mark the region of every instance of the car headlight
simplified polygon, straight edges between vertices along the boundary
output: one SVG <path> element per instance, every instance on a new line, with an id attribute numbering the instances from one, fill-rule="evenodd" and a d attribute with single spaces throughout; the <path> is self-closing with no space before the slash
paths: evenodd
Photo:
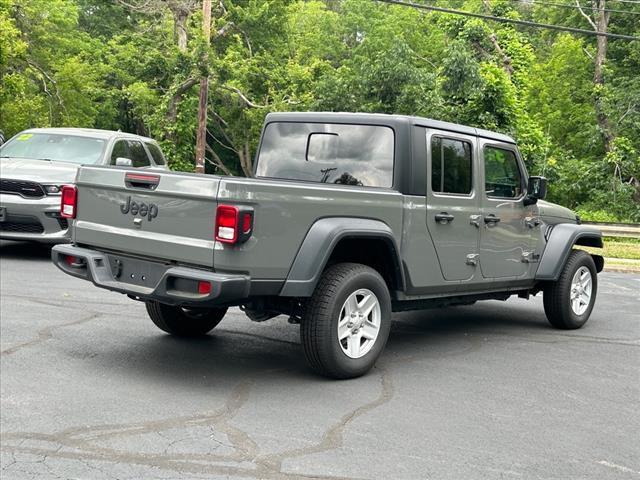
<path id="1" fill-rule="evenodd" d="M 61 190 L 61 187 L 57 185 L 43 185 L 44 188 L 48 196 L 49 195 L 53 195 L 60 194 Z"/>

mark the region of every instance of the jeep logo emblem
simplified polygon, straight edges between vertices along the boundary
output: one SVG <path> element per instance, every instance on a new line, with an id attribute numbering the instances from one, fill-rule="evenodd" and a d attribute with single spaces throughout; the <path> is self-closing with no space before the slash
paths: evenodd
<path id="1" fill-rule="evenodd" d="M 128 196 L 125 203 L 120 205 L 120 210 L 122 214 L 126 214 L 130 213 L 134 216 L 138 215 L 138 214 L 142 217 L 146 217 L 150 221 L 158 216 L 159 210 L 157 205 L 153 203 L 147 204 L 143 202 L 137 202 L 132 200 L 131 196 Z"/>

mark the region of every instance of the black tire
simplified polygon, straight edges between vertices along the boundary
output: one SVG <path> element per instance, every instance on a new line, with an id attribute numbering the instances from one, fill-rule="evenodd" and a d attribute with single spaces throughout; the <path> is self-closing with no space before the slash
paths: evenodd
<path id="1" fill-rule="evenodd" d="M 353 263 L 341 263 L 329 267 L 323 273 L 315 290 L 308 302 L 301 323 L 301 341 L 306 359 L 313 370 L 323 376 L 339 379 L 354 378 L 365 374 L 372 368 L 383 350 L 389 335 L 391 320 L 391 299 L 386 283 L 377 271 L 365 265 Z M 359 358 L 351 358 L 344 352 L 338 337 L 338 322 L 347 298 L 362 289 L 370 290 L 378 300 L 380 318 L 377 336 L 368 351 Z"/>
<path id="2" fill-rule="evenodd" d="M 597 273 L 595 264 L 592 258 L 587 252 L 580 250 L 572 250 L 565 264 L 558 280 L 549 284 L 544 290 L 543 300 L 546 317 L 552 326 L 559 329 L 580 329 L 587 321 L 594 307 L 597 291 Z M 578 315 L 572 308 L 571 304 L 572 284 L 573 278 L 577 271 L 583 267 L 589 270 L 591 277 L 591 295 L 586 309 L 583 313 Z"/>
<path id="3" fill-rule="evenodd" d="M 146 301 L 146 308 L 149 316 L 155 325 L 162 330 L 172 335 L 189 337 L 205 335 L 219 324 L 226 314 L 227 308 L 186 308 L 164 304 L 156 301 Z"/>

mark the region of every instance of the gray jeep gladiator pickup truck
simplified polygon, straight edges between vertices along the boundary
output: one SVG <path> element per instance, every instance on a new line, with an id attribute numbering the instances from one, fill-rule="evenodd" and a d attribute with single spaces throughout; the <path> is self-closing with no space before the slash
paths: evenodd
<path id="1" fill-rule="evenodd" d="M 543 291 L 545 315 L 556 329 L 580 328 L 590 316 L 596 297 L 598 272 L 603 269 L 603 258 L 572 247 L 579 245 L 602 247 L 601 231 L 583 225 L 572 211 L 545 201 L 546 179 L 529 176 L 515 142 L 508 136 L 475 128 L 416 117 L 341 113 L 276 113 L 267 115 L 255 163 L 255 179 L 166 172 L 144 172 L 118 167 L 82 166 L 75 185 L 63 189 L 61 214 L 72 220 L 72 245 L 58 245 L 51 251 L 54 263 L 65 272 L 145 303 L 150 318 L 162 331 L 177 335 L 204 335 L 221 322 L 229 306 L 239 306 L 251 320 L 263 321 L 280 314 L 289 315 L 291 323 L 300 323 L 301 341 L 308 363 L 320 374 L 338 379 L 366 374 L 381 353 L 389 334 L 392 312 L 450 305 L 464 305 L 487 299 L 505 300 L 513 294 L 525 298 Z"/>

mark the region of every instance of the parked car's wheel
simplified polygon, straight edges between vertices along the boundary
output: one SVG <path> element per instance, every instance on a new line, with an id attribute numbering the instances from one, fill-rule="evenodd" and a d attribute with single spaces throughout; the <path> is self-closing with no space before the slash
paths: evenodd
<path id="1" fill-rule="evenodd" d="M 301 341 L 307 361 L 314 370 L 321 375 L 333 378 L 351 378 L 363 375 L 371 369 L 385 346 L 389 333 L 391 321 L 391 299 L 386 283 L 377 271 L 365 265 L 352 263 L 340 263 L 326 269 L 309 301 L 301 323 Z"/>
<path id="2" fill-rule="evenodd" d="M 198 336 L 205 335 L 220 323 L 226 313 L 227 308 L 190 308 L 167 305 L 156 301 L 146 301 L 146 308 L 149 316 L 155 325 L 162 330 L 170 334 L 178 336 Z"/>
<path id="3" fill-rule="evenodd" d="M 583 250 L 573 250 L 566 262 L 558 280 L 550 284 L 545 288 L 543 297 L 545 313 L 549 322 L 555 327 L 561 329 L 576 329 L 582 327 L 588 319 L 592 311 L 595 302 L 597 291 L 597 274 L 595 264 L 591 256 Z"/>

